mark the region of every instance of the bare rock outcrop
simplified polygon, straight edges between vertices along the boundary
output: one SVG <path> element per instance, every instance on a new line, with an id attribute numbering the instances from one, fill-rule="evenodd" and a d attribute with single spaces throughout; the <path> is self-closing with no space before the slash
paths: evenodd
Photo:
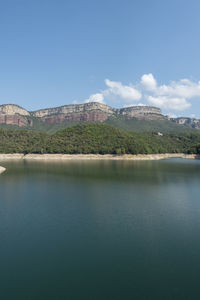
<path id="1" fill-rule="evenodd" d="M 15 125 L 21 127 L 25 126 L 32 125 L 32 120 L 28 120 L 27 117 L 31 115 L 30 114 L 28 111 L 17 105 L 10 104 L 6 104 L 4 105 L 0 105 L 0 124 Z"/>
<path id="2" fill-rule="evenodd" d="M 154 120 L 159 119 L 165 119 L 160 109 L 155 107 L 147 106 L 136 106 L 119 109 L 116 109 L 104 104 L 93 102 L 91 103 L 82 104 L 76 105 L 68 105 L 60 107 L 41 110 L 36 111 L 32 112 L 32 116 L 40 118 L 40 120 L 46 123 L 61 123 L 67 121 L 75 122 L 79 121 L 88 122 L 96 121 L 103 122 L 110 116 L 120 116 L 118 115 L 124 116 L 128 118 L 132 118 L 134 117 L 140 119 Z"/>
<path id="3" fill-rule="evenodd" d="M 50 124 L 68 122 L 103 122 L 111 116 L 115 117 L 119 116 L 123 116 L 129 118 L 133 118 L 149 120 L 165 119 L 160 109 L 155 107 L 147 106 L 136 106 L 128 107 L 120 109 L 113 108 L 107 105 L 95 102 L 81 104 L 73 105 L 69 105 L 58 107 L 46 109 L 36 110 L 38 111 L 29 112 L 21 107 L 17 105 L 7 104 L 9 105 L 0 105 L 0 124 L 4 124 L 15 125 L 20 127 L 33 125 L 33 119 L 35 118 L 42 122 Z"/>
<path id="4" fill-rule="evenodd" d="M 200 119 L 191 118 L 185 117 L 180 117 L 176 118 L 170 118 L 170 120 L 178 124 L 182 125 L 186 125 L 192 128 L 199 129 L 200 127 Z"/>
<path id="5" fill-rule="evenodd" d="M 13 115 L 18 114 L 22 116 L 30 116 L 30 113 L 28 111 L 21 107 L 17 105 L 13 104 L 3 104 L 5 105 L 0 105 L 0 114 L 7 115 Z"/>
<path id="6" fill-rule="evenodd" d="M 162 120 L 166 118 L 162 115 L 162 112 L 160 108 L 149 106 L 131 106 L 133 107 L 129 107 L 123 108 L 119 110 L 121 115 L 125 116 L 128 118 L 133 118 L 149 120 L 158 120 L 158 119 Z"/>
<path id="7" fill-rule="evenodd" d="M 55 108 L 53 108 L 41 110 L 36 111 L 31 114 L 35 117 L 41 118 L 40 119 L 40 120 L 46 123 L 61 123 L 67 121 L 75 122 L 79 121 L 88 122 L 97 121 L 102 122 L 106 120 L 109 116 L 114 114 L 115 113 L 115 109 L 114 109 L 109 106 L 102 104 L 94 102 L 90 103 L 89 103 L 74 105 L 68 105 Z"/>
<path id="8" fill-rule="evenodd" d="M 67 105 L 59 107 L 52 108 L 39 110 L 32 112 L 32 115 L 36 117 L 42 117 L 59 114 L 64 114 L 81 113 L 99 110 L 104 112 L 108 114 L 108 115 L 112 115 L 114 112 L 116 110 L 107 105 L 95 102 L 91 102 L 89 103 L 81 104 Z"/>
<path id="9" fill-rule="evenodd" d="M 21 127 L 28 126 L 28 125 L 32 126 L 33 122 L 32 120 L 27 119 L 27 118 L 17 114 L 13 115 L 6 115 L 6 114 L 4 115 L 0 114 L 0 124 L 13 125 Z"/>

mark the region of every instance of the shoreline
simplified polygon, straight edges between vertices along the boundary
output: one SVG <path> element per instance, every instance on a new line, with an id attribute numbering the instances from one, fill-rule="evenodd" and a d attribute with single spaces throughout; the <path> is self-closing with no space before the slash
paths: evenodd
<path id="1" fill-rule="evenodd" d="M 27 155 L 21 154 L 0 154 L 0 161 L 11 160 L 27 160 L 32 161 L 36 160 L 41 161 L 56 161 L 61 160 L 59 161 L 76 160 L 159 160 L 171 158 L 197 159 L 200 159 L 200 155 L 191 154 L 177 153 L 166 153 L 164 154 L 142 154 L 134 155 L 130 154 L 120 155 L 104 154 L 106 155 L 94 154 L 25 154 Z"/>

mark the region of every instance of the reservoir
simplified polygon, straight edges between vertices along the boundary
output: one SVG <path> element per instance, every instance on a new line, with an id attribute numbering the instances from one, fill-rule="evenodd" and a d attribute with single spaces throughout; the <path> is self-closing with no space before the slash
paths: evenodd
<path id="1" fill-rule="evenodd" d="M 159 161 L 69 161 L 64 163 L 23 161 L 17 162 L 0 162 L 1 166 L 6 167 L 6 172 L 0 175 L 0 300 L 80 300 L 173 299 L 200 299 L 199 281 L 200 275 L 200 160 L 172 159 Z"/>

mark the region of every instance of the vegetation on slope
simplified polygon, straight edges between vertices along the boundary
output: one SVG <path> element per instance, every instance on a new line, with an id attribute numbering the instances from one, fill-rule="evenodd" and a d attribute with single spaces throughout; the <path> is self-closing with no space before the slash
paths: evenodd
<path id="1" fill-rule="evenodd" d="M 41 121 L 34 117 L 28 117 L 26 118 L 33 121 L 33 126 L 27 125 L 29 126 L 24 127 L 20 127 L 16 125 L 0 124 L 0 128 L 11 130 L 22 130 L 20 131 L 26 130 L 37 131 L 41 132 L 54 133 L 60 130 L 77 125 L 82 124 L 86 124 L 83 122 L 69 122 L 69 121 L 61 123 L 52 123 L 54 124 L 45 123 Z"/>
<path id="2" fill-rule="evenodd" d="M 46 133 L 43 133 L 26 130 L 10 130 L 0 129 L 0 153 L 42 153 L 45 146 L 47 142 L 48 136 Z"/>
<path id="3" fill-rule="evenodd" d="M 189 133 L 196 132 L 199 131 L 187 125 L 181 125 L 176 123 L 169 120 L 139 120 L 135 118 L 130 119 L 123 116 L 119 116 L 115 117 L 109 117 L 104 123 L 129 132 L 143 133 L 144 132 L 151 132 L 174 133 Z M 0 124 L 0 128 L 16 130 L 23 129 L 38 131 L 45 132 L 53 134 L 60 130 L 71 127 L 76 125 L 95 124 L 102 124 L 98 122 L 72 122 L 68 121 L 61 123 L 56 124 L 56 123 L 51 124 L 45 123 L 34 117 L 28 117 L 28 119 L 32 119 L 33 123 L 32 127 L 28 126 L 19 128 L 18 126 L 10 125 Z"/>
<path id="4" fill-rule="evenodd" d="M 38 118 L 34 117 L 29 117 L 33 122 L 33 126 L 26 129 L 33 130 L 50 133 L 50 134 L 66 128 L 81 124 L 82 122 L 72 122 L 68 121 L 60 123 L 45 123 L 41 121 Z"/>
<path id="5" fill-rule="evenodd" d="M 136 118 L 127 118 L 123 116 L 118 116 L 117 118 L 115 117 L 110 117 L 104 122 L 107 124 L 112 125 L 117 128 L 119 128 L 126 131 L 133 132 L 152 132 L 173 133 L 190 133 L 198 131 L 186 125 L 184 125 L 176 124 L 176 123 L 169 120 L 140 120 Z"/>
<path id="6" fill-rule="evenodd" d="M 132 133 L 121 130 L 106 124 L 93 124 L 79 125 L 62 130 L 54 134 L 49 134 L 35 131 L 25 130 L 10 130 L 0 129 L 0 153 L 67 153 L 71 154 L 80 153 L 89 154 L 87 153 L 100 154 L 122 154 L 126 153 L 131 154 L 172 153 L 200 153 L 200 133 L 172 134 L 165 134 L 161 137 L 156 133 Z"/>

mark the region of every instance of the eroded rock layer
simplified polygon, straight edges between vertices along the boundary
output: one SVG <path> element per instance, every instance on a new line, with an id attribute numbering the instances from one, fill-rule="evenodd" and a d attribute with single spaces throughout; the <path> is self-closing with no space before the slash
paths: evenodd
<path id="1" fill-rule="evenodd" d="M 17 114 L 13 115 L 1 115 L 0 113 L 0 124 L 13 125 L 21 127 L 28 126 L 28 125 L 32 126 L 32 120 L 28 120 L 27 118 Z"/>
<path id="2" fill-rule="evenodd" d="M 4 105 L 0 105 L 0 114 L 7 115 L 13 115 L 18 114 L 24 116 L 30 116 L 30 113 L 28 111 L 21 107 L 17 105 L 11 104 L 6 104 Z"/>
<path id="3" fill-rule="evenodd" d="M 192 128 L 199 129 L 200 127 L 200 119 L 191 118 L 185 117 L 180 117 L 178 118 L 171 118 L 171 122 L 172 121 L 178 124 L 182 125 L 186 125 Z"/>
<path id="4" fill-rule="evenodd" d="M 89 111 L 91 112 L 73 113 L 63 114 L 46 116 L 41 118 L 42 121 L 49 124 L 56 124 L 65 122 L 69 121 L 67 122 L 104 122 L 108 117 L 109 116 L 105 113 L 101 111 Z"/>
<path id="5" fill-rule="evenodd" d="M 30 114 L 28 111 L 17 105 L 10 104 L 0 105 L 0 124 L 13 125 L 21 127 L 28 126 L 28 125 L 32 126 L 32 120 L 31 120 L 26 117 L 30 116 Z"/>
<path id="6" fill-rule="evenodd" d="M 124 116 L 128 118 L 133 118 L 151 120 L 163 119 L 165 118 L 162 114 L 161 109 L 155 107 L 149 106 L 134 106 L 130 107 L 119 109 L 119 114 Z"/>
<path id="7" fill-rule="evenodd" d="M 165 118 L 162 114 L 161 110 L 159 108 L 148 106 L 136 106 L 119 109 L 116 109 L 106 105 L 93 102 L 95 103 L 89 103 L 77 105 L 69 105 L 60 107 L 41 110 L 36 111 L 31 114 L 34 116 L 40 118 L 40 120 L 46 123 L 61 123 L 67 121 L 75 122 L 79 121 L 88 122 L 96 121 L 103 122 L 110 116 L 115 116 L 120 115 L 124 116 L 128 118 L 149 119 L 147 120 L 163 119 Z"/>
<path id="8" fill-rule="evenodd" d="M 33 112 L 29 112 L 22 108 L 16 105 L 0 105 L 0 123 L 5 124 L 16 125 L 20 127 L 25 126 L 32 126 L 33 122 L 31 116 L 37 119 L 42 122 L 50 124 L 56 124 L 66 122 L 94 122 L 92 121 L 104 122 L 107 118 L 111 116 L 115 117 L 120 116 L 124 116 L 128 118 L 134 118 L 152 120 L 161 119 L 165 119 L 160 109 L 155 107 L 147 106 L 136 106 L 119 109 L 116 109 L 104 104 L 93 102 L 89 103 L 74 105 L 69 105 L 58 107 L 46 109 L 38 110 Z"/>
<path id="9" fill-rule="evenodd" d="M 58 114 L 66 114 L 81 113 L 93 111 L 101 111 L 107 114 L 108 115 L 112 115 L 115 111 L 117 109 L 114 109 L 109 106 L 100 103 L 94 102 L 89 103 L 81 104 L 69 105 L 58 107 L 52 108 L 39 110 L 32 112 L 32 115 L 36 117 L 43 117 Z"/>

